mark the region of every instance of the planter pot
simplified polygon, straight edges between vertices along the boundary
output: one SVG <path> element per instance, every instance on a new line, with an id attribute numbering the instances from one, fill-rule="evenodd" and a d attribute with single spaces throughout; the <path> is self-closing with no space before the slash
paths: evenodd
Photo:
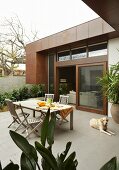
<path id="1" fill-rule="evenodd" d="M 112 104 L 111 109 L 111 114 L 114 121 L 119 124 L 119 104 Z"/>

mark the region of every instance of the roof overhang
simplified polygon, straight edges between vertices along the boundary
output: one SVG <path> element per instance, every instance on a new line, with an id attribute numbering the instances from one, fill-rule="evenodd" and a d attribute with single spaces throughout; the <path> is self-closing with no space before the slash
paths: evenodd
<path id="1" fill-rule="evenodd" d="M 117 31 L 119 32 L 119 18 L 118 20 L 119 14 L 119 0 L 81 0 L 86 4 L 94 11 L 103 19 L 111 26 Z"/>

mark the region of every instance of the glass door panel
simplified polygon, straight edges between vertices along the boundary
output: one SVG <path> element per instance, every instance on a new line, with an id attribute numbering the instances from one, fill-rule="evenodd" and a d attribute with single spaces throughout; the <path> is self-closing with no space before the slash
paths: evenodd
<path id="1" fill-rule="evenodd" d="M 79 80 L 79 88 L 78 86 L 79 90 L 78 89 L 79 93 L 79 96 L 78 105 L 81 106 L 97 109 L 98 109 L 102 110 L 103 108 L 103 99 L 102 94 L 100 90 L 100 86 L 97 83 L 97 77 L 102 77 L 103 73 L 103 65 L 93 65 L 91 66 L 87 66 L 79 67 L 79 74 L 78 72 Z"/>
<path id="2" fill-rule="evenodd" d="M 49 93 L 54 93 L 54 60 L 55 54 L 49 54 L 49 66 L 48 64 L 49 71 L 48 69 L 49 73 Z"/>

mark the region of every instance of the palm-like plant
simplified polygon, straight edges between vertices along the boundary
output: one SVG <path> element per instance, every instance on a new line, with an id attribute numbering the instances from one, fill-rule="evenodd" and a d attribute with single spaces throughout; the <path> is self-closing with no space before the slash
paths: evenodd
<path id="1" fill-rule="evenodd" d="M 98 82 L 100 85 L 104 95 L 108 98 L 108 101 L 112 103 L 117 104 L 119 103 L 119 61 L 117 64 L 113 65 L 111 65 L 110 69 L 103 77 L 99 78 L 98 77 Z"/>

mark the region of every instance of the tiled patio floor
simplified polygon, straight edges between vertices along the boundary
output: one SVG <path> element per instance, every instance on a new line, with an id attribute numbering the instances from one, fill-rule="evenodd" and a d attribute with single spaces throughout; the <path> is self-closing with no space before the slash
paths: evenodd
<path id="1" fill-rule="evenodd" d="M 95 114 L 76 110 L 74 112 L 74 130 L 72 131 L 69 130 L 69 123 L 65 123 L 60 126 L 59 125 L 56 127 L 55 138 L 55 142 L 53 148 L 53 153 L 56 155 L 62 151 L 64 150 L 65 146 L 68 141 L 72 141 L 72 146 L 70 152 L 72 151 L 76 151 L 76 157 L 78 161 L 78 165 L 77 170 L 99 170 L 99 169 L 103 164 L 114 156 L 118 156 L 119 159 L 119 125 L 117 124 L 110 118 L 109 125 L 109 129 L 113 130 L 117 134 L 114 136 L 109 136 L 105 134 L 100 133 L 99 131 L 94 129 L 89 126 L 89 120 L 94 117 L 98 118 L 103 116 Z M 9 133 L 9 129 L 7 127 L 11 121 L 11 117 L 8 111 L 3 113 L 0 113 L 0 159 L 2 163 L 3 167 L 10 162 L 8 161 L 11 160 L 15 163 L 19 163 L 19 160 L 21 152 L 17 146 L 14 143 L 10 137 Z M 31 144 L 34 144 L 34 141 L 40 141 L 40 138 L 39 138 L 32 136 L 28 139 Z M 13 124 L 11 130 L 15 128 Z"/>

